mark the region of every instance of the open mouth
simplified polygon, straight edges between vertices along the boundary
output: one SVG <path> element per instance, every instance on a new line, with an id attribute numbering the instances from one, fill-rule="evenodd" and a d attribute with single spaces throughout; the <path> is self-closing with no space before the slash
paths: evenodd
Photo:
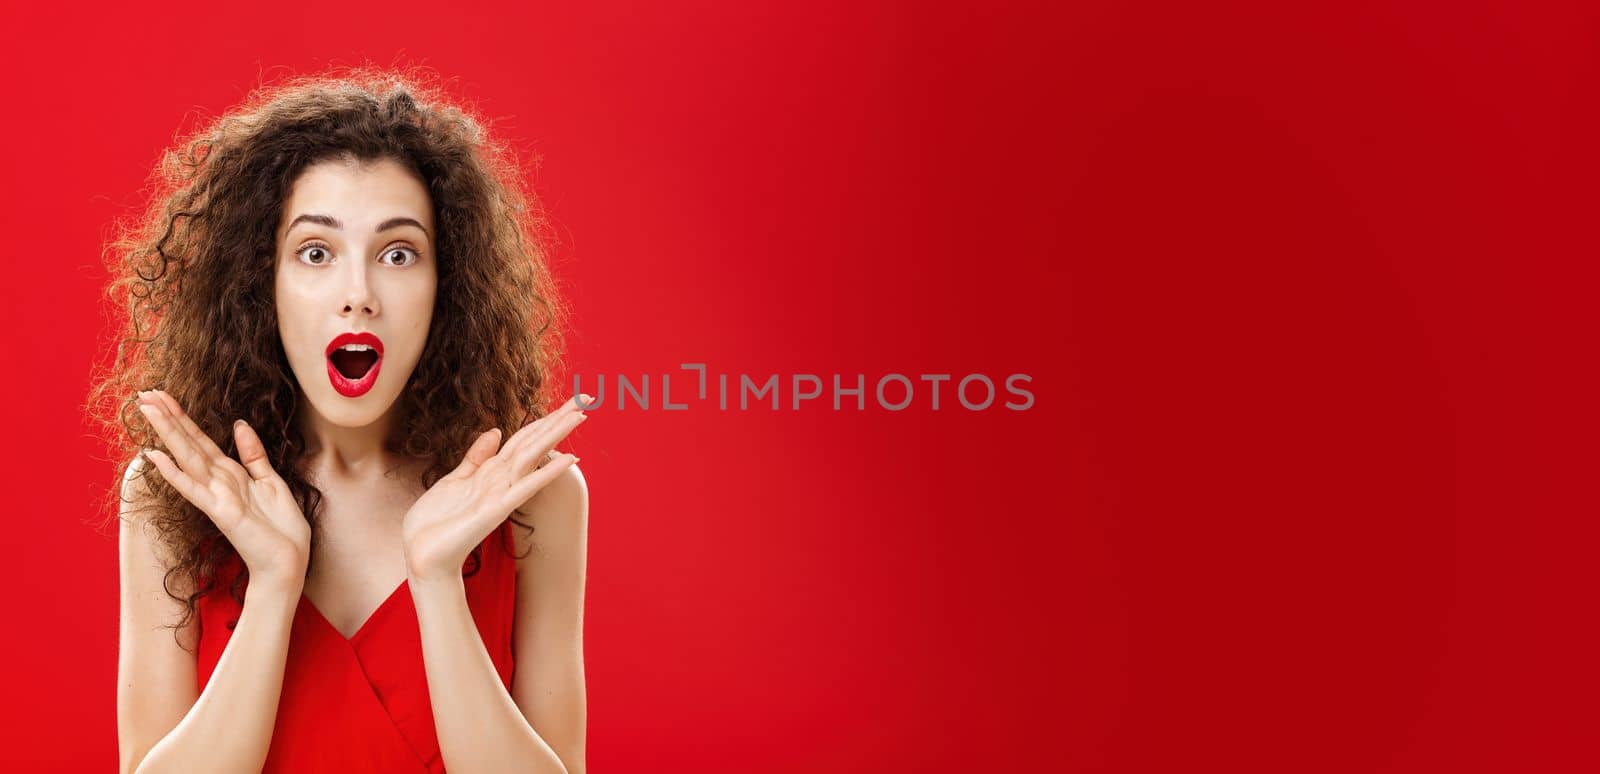
<path id="1" fill-rule="evenodd" d="M 367 349 L 363 350 L 337 349 L 329 356 L 335 368 L 345 377 L 353 381 L 357 381 L 366 375 L 369 371 L 379 361 L 375 350 Z"/>
<path id="2" fill-rule="evenodd" d="M 381 340 L 370 332 L 340 333 L 327 347 L 328 374 L 330 382 L 337 392 L 347 397 L 358 397 L 368 391 L 375 384 L 383 358 L 383 346 Z"/>

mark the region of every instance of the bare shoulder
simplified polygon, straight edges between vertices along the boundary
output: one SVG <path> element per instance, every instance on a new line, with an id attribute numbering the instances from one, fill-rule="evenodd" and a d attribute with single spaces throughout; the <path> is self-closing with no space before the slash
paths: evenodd
<path id="1" fill-rule="evenodd" d="M 150 485 L 149 476 L 159 475 L 142 456 L 138 456 L 125 466 L 121 482 L 119 517 L 119 544 L 125 558 L 127 551 L 139 548 L 138 543 L 150 543 L 150 549 L 157 542 L 150 523 L 157 504 Z"/>
<path id="2" fill-rule="evenodd" d="M 579 465 L 574 463 L 517 509 L 519 521 L 535 525 L 532 532 L 520 527 L 513 527 L 520 567 L 552 552 L 566 552 L 581 548 L 587 529 L 588 485 Z"/>
<path id="3" fill-rule="evenodd" d="M 131 510 L 136 510 L 148 505 L 152 497 L 146 475 L 156 475 L 147 469 L 148 464 L 143 456 L 138 455 L 125 465 L 121 483 L 122 515 L 128 515 Z"/>
<path id="4" fill-rule="evenodd" d="M 141 455 L 133 459 L 125 468 L 121 483 L 118 536 L 121 579 L 125 592 L 153 596 L 157 587 L 161 591 L 158 599 L 168 597 L 166 590 L 169 584 L 174 592 L 188 594 L 189 588 L 188 579 L 175 576 L 168 580 L 167 571 L 173 564 L 173 555 L 152 522 L 152 517 L 157 515 L 158 504 L 150 486 L 149 476 L 160 476 Z"/>

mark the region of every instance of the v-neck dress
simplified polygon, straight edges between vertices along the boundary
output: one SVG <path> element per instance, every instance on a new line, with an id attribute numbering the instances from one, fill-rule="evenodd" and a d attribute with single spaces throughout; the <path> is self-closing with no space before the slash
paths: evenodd
<path id="1" fill-rule="evenodd" d="M 403 581 L 347 640 L 302 593 L 294 615 L 279 706 L 263 772 L 388 772 L 441 774 L 444 770 L 428 691 L 418 621 L 408 583 Z M 477 572 L 464 581 L 469 606 L 483 642 L 503 683 L 510 689 L 513 671 L 512 632 L 515 602 L 515 562 L 500 541 L 511 541 L 509 520 L 481 544 L 481 564 Z M 222 655 L 242 608 L 227 591 L 240 566 L 236 556 L 233 564 L 223 570 L 213 591 L 196 602 L 199 619 L 198 680 L 202 691 Z"/>

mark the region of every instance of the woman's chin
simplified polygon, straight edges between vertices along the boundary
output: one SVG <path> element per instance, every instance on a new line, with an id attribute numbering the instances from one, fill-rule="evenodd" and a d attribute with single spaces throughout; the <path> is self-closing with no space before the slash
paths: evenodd
<path id="1" fill-rule="evenodd" d="M 341 394 L 330 385 L 324 384 L 314 391 L 305 391 L 304 395 L 308 404 L 322 420 L 333 426 L 349 429 L 360 429 L 373 425 L 391 410 L 398 396 L 380 384 L 358 396 L 348 396 Z"/>

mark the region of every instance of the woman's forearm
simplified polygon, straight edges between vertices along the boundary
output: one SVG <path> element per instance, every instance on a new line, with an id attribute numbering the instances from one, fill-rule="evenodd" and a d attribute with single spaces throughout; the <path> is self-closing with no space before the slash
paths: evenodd
<path id="1" fill-rule="evenodd" d="M 155 774 L 159 772 L 259 772 L 266 761 L 281 693 L 290 634 L 302 587 L 299 583 L 254 581 L 248 587 L 239 620 L 203 692 L 175 728 L 154 745 L 136 769 L 136 774 Z"/>
<path id="2" fill-rule="evenodd" d="M 566 774 L 566 767 L 548 743 L 532 728 L 501 680 L 480 635 L 467 602 L 463 578 L 456 574 L 434 580 L 410 580 L 417 611 L 429 694 L 441 753 L 447 770 L 467 774 L 502 772 Z"/>

